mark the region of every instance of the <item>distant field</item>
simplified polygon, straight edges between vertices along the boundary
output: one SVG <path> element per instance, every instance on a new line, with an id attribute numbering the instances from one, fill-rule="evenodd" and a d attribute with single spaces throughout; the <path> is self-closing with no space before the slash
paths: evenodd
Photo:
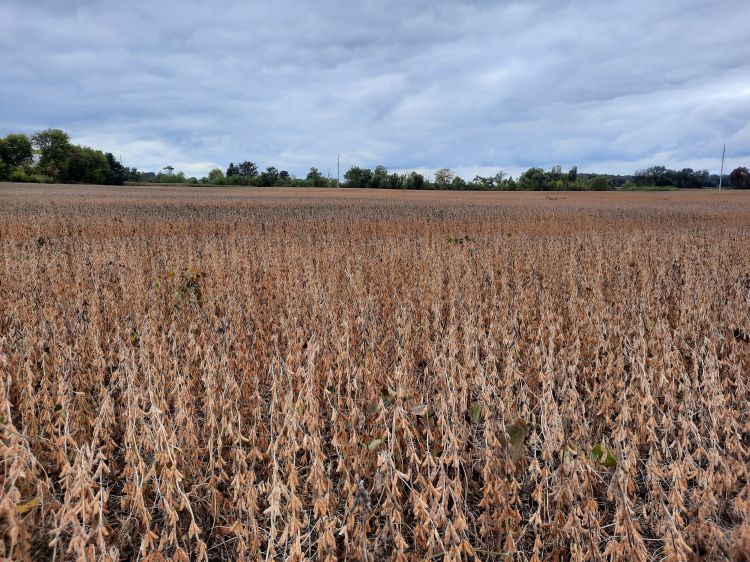
<path id="1" fill-rule="evenodd" d="M 304 560 L 749 560 L 750 527 L 750 191 L 468 193 L 339 189 L 54 186 L 0 183 L 0 432 L 4 474 L 0 491 L 0 556 L 10 560 Z"/>

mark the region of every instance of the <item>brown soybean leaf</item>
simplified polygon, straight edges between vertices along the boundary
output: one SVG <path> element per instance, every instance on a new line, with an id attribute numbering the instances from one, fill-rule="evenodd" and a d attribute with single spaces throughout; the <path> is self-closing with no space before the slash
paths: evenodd
<path id="1" fill-rule="evenodd" d="M 416 416 L 423 416 L 427 414 L 429 410 L 429 405 L 422 403 L 411 407 L 411 413 Z"/>
<path id="2" fill-rule="evenodd" d="M 506 428 L 509 437 L 509 441 L 511 449 L 511 456 L 514 463 L 518 462 L 523 454 L 525 440 L 528 434 L 528 423 L 524 420 L 520 419 Z"/>

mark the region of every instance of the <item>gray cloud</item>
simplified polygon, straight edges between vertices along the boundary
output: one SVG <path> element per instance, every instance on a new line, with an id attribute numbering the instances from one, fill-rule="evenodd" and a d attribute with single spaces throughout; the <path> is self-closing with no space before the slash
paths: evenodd
<path id="1" fill-rule="evenodd" d="M 627 172 L 652 164 L 716 169 L 722 143 L 728 143 L 728 166 L 750 163 L 750 43 L 745 38 L 750 6 L 745 0 L 637 0 L 556 2 L 549 0 L 515 2 L 419 0 L 360 3 L 333 0 L 257 2 L 36 1 L 11 1 L 0 4 L 0 134 L 57 126 L 70 132 L 75 141 L 121 154 L 126 164 L 154 170 L 168 164 L 200 176 L 211 167 L 245 159 L 281 167 L 302 176 L 312 164 L 335 173 L 335 154 L 341 153 L 343 166 L 385 164 L 394 169 L 453 167 L 466 177 L 501 169 L 516 173 L 529 166 L 578 165 L 581 170 Z"/>

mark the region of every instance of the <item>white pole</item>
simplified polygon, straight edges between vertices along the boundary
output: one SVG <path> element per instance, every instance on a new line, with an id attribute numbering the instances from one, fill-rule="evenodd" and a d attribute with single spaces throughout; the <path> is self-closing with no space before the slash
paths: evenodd
<path id="1" fill-rule="evenodd" d="M 723 171 L 725 156 L 726 145 L 724 145 L 722 156 L 721 169 L 720 173 L 718 189 L 721 190 L 722 186 L 723 175 Z"/>

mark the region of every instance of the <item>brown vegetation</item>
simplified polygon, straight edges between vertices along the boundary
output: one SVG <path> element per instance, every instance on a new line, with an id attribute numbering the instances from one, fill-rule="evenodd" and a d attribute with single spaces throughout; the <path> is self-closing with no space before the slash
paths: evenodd
<path id="1" fill-rule="evenodd" d="M 3 475 L 0 491 L 0 555 L 10 560 L 462 560 L 746 560 L 750 549 L 750 315 L 750 193 L 483 194 L 243 189 L 36 187 L 0 184 L 0 428 Z"/>

